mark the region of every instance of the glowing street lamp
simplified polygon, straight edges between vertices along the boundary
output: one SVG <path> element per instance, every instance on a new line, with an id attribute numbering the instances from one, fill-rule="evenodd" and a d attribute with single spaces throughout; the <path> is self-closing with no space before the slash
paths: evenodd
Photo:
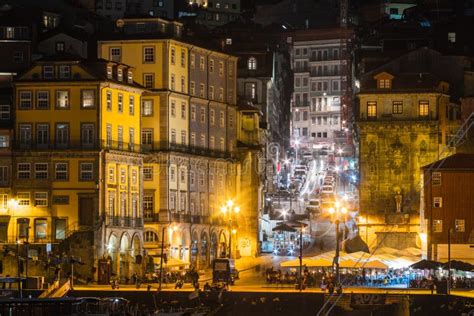
<path id="1" fill-rule="evenodd" d="M 339 217 L 341 214 L 345 217 L 343 222 L 344 224 L 346 220 L 346 216 L 348 212 L 347 208 L 342 206 L 340 202 L 336 201 L 333 208 L 332 206 L 328 211 L 332 218 L 335 218 L 336 238 L 336 249 L 335 253 L 334 262 L 336 269 L 336 280 L 339 285 L 340 283 L 339 263 L 340 243 L 340 231 L 339 227 L 340 223 Z M 344 229 L 344 233 L 345 235 L 345 231 Z"/>
<path id="2" fill-rule="evenodd" d="M 233 200 L 229 199 L 226 203 L 226 204 L 221 207 L 221 212 L 225 218 L 227 215 L 228 217 L 229 242 L 229 258 L 232 258 L 232 235 L 236 234 L 237 230 L 232 228 L 233 214 L 238 214 L 240 211 L 240 207 L 235 205 L 234 204 Z"/>

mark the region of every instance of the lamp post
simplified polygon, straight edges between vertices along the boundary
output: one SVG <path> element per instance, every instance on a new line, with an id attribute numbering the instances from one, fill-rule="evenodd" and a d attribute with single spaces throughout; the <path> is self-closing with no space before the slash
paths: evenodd
<path id="1" fill-rule="evenodd" d="M 300 291 L 304 290 L 303 289 L 302 269 L 303 267 L 302 263 L 303 255 L 303 238 L 304 226 L 302 225 L 300 229 L 300 234 L 299 238 L 300 242 L 299 264 L 299 282 L 298 286 Z"/>
<path id="2" fill-rule="evenodd" d="M 340 243 L 340 230 L 339 228 L 340 222 L 339 218 L 341 214 L 344 215 L 344 224 L 345 222 L 345 217 L 347 213 L 347 209 L 345 207 L 341 207 L 340 203 L 336 200 L 335 207 L 336 208 L 330 208 L 329 211 L 330 215 L 335 219 L 336 237 L 336 248 L 335 253 L 334 262 L 336 273 L 336 280 L 339 285 L 340 283 L 340 270 L 339 263 Z"/>
<path id="3" fill-rule="evenodd" d="M 162 287 L 163 275 L 163 266 L 164 248 L 164 244 L 165 232 L 167 228 L 172 232 L 176 231 L 176 226 L 170 227 L 169 228 L 170 223 L 162 228 L 161 250 L 160 263 L 160 271 L 159 286 L 158 291 L 161 291 Z"/>
<path id="4" fill-rule="evenodd" d="M 228 200 L 225 205 L 221 206 L 221 211 L 224 217 L 227 216 L 228 218 L 229 241 L 229 258 L 232 258 L 232 235 L 236 233 L 236 230 L 232 228 L 233 216 L 233 214 L 237 214 L 241 211 L 239 206 L 235 206 L 233 201 L 232 200 Z"/>

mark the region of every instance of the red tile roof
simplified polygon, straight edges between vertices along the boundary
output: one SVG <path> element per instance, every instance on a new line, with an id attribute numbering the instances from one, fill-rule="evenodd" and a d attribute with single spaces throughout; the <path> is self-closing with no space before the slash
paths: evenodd
<path id="1" fill-rule="evenodd" d="M 424 169 L 429 169 L 429 168 L 445 170 L 453 169 L 462 170 L 469 170 L 474 171 L 474 154 L 458 153 L 430 164 L 421 168 Z"/>

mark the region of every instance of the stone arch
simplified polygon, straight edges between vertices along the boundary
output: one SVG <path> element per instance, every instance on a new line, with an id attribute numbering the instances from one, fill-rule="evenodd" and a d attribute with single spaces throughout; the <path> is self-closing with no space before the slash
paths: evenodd
<path id="1" fill-rule="evenodd" d="M 131 258 L 133 263 L 132 267 L 133 273 L 135 273 L 139 275 L 142 275 L 142 268 L 141 270 L 143 259 L 143 253 L 142 249 L 143 244 L 139 234 L 135 233 L 132 238 L 131 251 Z"/>
<path id="2" fill-rule="evenodd" d="M 218 251 L 217 256 L 220 257 L 224 257 L 228 256 L 228 249 L 227 238 L 226 234 L 224 230 L 221 230 L 219 233 L 218 246 Z"/>
<path id="3" fill-rule="evenodd" d="M 197 267 L 199 252 L 199 236 L 197 230 L 193 230 L 192 234 L 191 235 L 190 258 L 190 262 L 192 266 Z"/>
<path id="4" fill-rule="evenodd" d="M 120 254 L 119 252 L 120 257 L 119 270 L 120 279 L 124 281 L 125 281 L 130 278 L 130 267 L 132 263 L 131 252 L 131 240 L 130 236 L 128 232 L 124 232 L 121 237 L 120 242 Z"/>
<path id="5" fill-rule="evenodd" d="M 181 242 L 179 252 L 179 259 L 184 261 L 189 262 L 190 258 L 190 253 L 191 237 L 191 233 L 189 229 L 181 229 Z"/>
<path id="6" fill-rule="evenodd" d="M 212 231 L 210 235 L 209 250 L 209 261 L 211 264 L 213 260 L 219 256 L 218 249 L 218 242 L 217 235 L 215 231 Z"/>
<path id="7" fill-rule="evenodd" d="M 111 259 L 111 273 L 116 275 L 119 262 L 119 240 L 117 236 L 113 231 L 109 236 L 108 238 L 107 245 L 107 253 L 108 255 Z"/>
<path id="8" fill-rule="evenodd" d="M 209 244 L 209 239 L 208 234 L 204 229 L 201 233 L 200 240 L 200 248 L 199 250 L 200 254 L 199 259 L 200 257 L 200 262 L 199 266 L 202 267 L 207 267 L 208 265 Z"/>

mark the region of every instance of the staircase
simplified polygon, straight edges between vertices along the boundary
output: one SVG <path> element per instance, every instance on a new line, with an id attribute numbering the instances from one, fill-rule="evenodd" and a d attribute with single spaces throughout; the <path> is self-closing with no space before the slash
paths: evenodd
<path id="1" fill-rule="evenodd" d="M 59 281 L 55 281 L 52 286 L 51 286 L 40 295 L 39 298 L 60 298 L 65 296 L 71 289 L 71 285 L 69 280 L 67 281 L 61 285 L 60 285 Z"/>

